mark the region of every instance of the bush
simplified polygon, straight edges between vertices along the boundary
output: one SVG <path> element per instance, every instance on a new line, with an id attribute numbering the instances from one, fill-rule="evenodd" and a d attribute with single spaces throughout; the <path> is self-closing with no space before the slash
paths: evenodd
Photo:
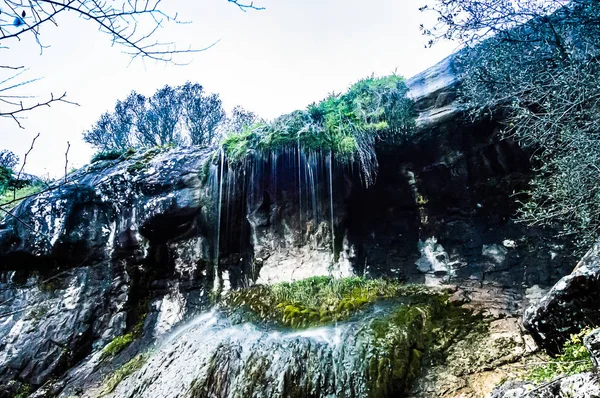
<path id="1" fill-rule="evenodd" d="M 126 149 L 120 149 L 97 152 L 92 158 L 90 162 L 93 163 L 98 162 L 104 160 L 115 160 L 123 156 L 123 155 L 128 156 L 135 154 L 135 149 L 131 148 Z"/>
<path id="2" fill-rule="evenodd" d="M 371 77 L 361 80 L 350 87 L 347 93 L 341 95 L 333 94 L 321 102 L 309 105 L 306 110 L 298 110 L 267 123 L 263 122 L 245 126 L 240 131 L 232 132 L 226 136 L 221 145 L 229 161 L 238 162 L 257 151 L 267 152 L 288 147 L 300 147 L 304 150 L 325 151 L 334 153 L 339 161 L 358 161 L 367 176 L 377 167 L 374 150 L 375 139 L 394 138 L 410 132 L 414 125 L 415 112 L 413 102 L 405 96 L 408 90 L 403 78 L 395 75 L 381 78 Z"/>

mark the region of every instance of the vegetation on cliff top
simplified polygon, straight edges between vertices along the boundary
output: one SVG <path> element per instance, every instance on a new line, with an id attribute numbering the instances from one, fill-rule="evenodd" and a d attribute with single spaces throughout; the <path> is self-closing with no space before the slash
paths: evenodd
<path id="1" fill-rule="evenodd" d="M 304 110 L 300 110 L 281 116 L 270 122 L 260 122 L 244 126 L 240 131 L 233 131 L 226 135 L 221 145 L 229 160 L 234 162 L 239 161 L 258 151 L 265 152 L 291 147 L 299 147 L 305 150 L 333 152 L 339 160 L 358 161 L 363 169 L 370 169 L 375 161 L 374 144 L 377 138 L 394 138 L 410 132 L 414 125 L 415 113 L 412 100 L 406 97 L 408 89 L 403 78 L 395 75 L 378 78 L 373 76 L 356 82 L 345 94 L 332 94 L 320 102 L 311 104 Z"/>

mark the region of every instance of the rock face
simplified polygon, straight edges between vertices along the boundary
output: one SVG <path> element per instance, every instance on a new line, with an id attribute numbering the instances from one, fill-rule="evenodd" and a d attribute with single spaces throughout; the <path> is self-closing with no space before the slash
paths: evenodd
<path id="1" fill-rule="evenodd" d="M 500 140 L 497 126 L 491 122 L 472 123 L 463 117 L 454 100 L 457 82 L 451 58 L 408 82 L 419 113 L 418 132 L 404 143 L 391 145 L 382 143 L 378 146 L 379 173 L 375 185 L 366 188 L 354 174 L 327 155 L 292 150 L 255 156 L 241 171 L 216 152 L 196 148 L 157 149 L 94 163 L 68 176 L 68 182 L 25 200 L 0 225 L 0 385 L 0 397 L 16 393 L 10 382 L 15 380 L 38 387 L 52 378 L 63 378 L 58 391 L 82 390 L 102 366 L 97 353 L 112 339 L 135 331 L 141 343 L 153 341 L 208 307 L 210 296 L 231 288 L 328 274 L 373 276 L 436 284 L 460 281 L 514 288 L 518 297 L 530 285 L 549 286 L 565 274 L 571 262 L 568 246 L 546 245 L 542 231 L 528 230 L 510 220 L 515 208 L 509 195 L 523 188 L 531 175 L 527 156 L 514 142 Z"/>
<path id="2" fill-rule="evenodd" d="M 594 327 L 600 323 L 600 297 L 598 293 L 600 289 L 600 246 L 598 242 L 582 259 L 571 274 L 564 277 L 535 305 L 527 309 L 524 315 L 524 325 L 532 334 L 539 344 L 554 352 L 558 351 L 571 334 L 576 334 L 585 326 Z"/>
<path id="3" fill-rule="evenodd" d="M 509 382 L 498 388 L 491 394 L 490 398 L 548 398 L 563 397 L 594 398 L 600 396 L 600 385 L 598 375 L 594 373 L 583 373 L 563 378 L 562 378 L 542 386 L 537 386 L 533 384 L 525 382 Z"/>

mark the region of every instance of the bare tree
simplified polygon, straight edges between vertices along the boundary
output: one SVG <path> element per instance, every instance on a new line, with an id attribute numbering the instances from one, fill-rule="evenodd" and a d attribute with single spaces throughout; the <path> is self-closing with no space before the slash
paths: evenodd
<path id="1" fill-rule="evenodd" d="M 178 15 L 168 15 L 161 8 L 161 0 L 148 0 L 144 1 L 130 0 L 103 1 L 91 0 L 0 0 L 0 51 L 5 54 L 27 36 L 31 37 L 38 43 L 41 52 L 46 45 L 43 39 L 44 30 L 50 25 L 58 26 L 61 17 L 78 17 L 97 25 L 100 31 L 108 35 L 113 43 L 119 46 L 134 59 L 141 58 L 164 62 L 177 62 L 178 55 L 203 51 L 212 46 L 198 48 L 189 46 L 179 47 L 173 43 L 156 40 L 158 30 L 170 23 L 178 23 Z M 59 95 L 51 94 L 42 102 L 21 94 L 15 89 L 33 83 L 36 79 L 22 79 L 27 67 L 16 63 L 8 63 L 0 61 L 0 117 L 13 119 L 21 128 L 19 119 L 25 113 L 39 107 L 50 106 L 56 102 L 67 102 L 66 93 Z M 251 3 L 241 3 L 236 0 L 227 0 L 245 11 L 249 9 L 263 9 Z"/>

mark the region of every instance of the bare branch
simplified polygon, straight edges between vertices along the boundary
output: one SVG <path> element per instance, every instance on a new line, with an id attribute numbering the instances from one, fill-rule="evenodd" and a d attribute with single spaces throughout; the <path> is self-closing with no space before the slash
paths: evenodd
<path id="1" fill-rule="evenodd" d="M 68 155 L 70 148 L 70 143 L 71 142 L 67 141 L 67 148 L 65 154 L 65 168 L 64 181 L 65 185 L 67 183 L 68 165 Z"/>
<path id="2" fill-rule="evenodd" d="M 265 7 L 261 7 L 257 6 L 254 5 L 254 2 L 251 2 L 248 4 L 241 3 L 237 0 L 227 0 L 227 1 L 236 5 L 243 11 L 245 12 L 249 9 L 258 10 L 265 10 Z"/>
<path id="3" fill-rule="evenodd" d="M 19 180 L 22 173 L 26 164 L 28 156 L 33 149 L 36 141 L 38 137 L 39 137 L 41 133 L 38 133 L 33 139 L 31 143 L 31 145 L 29 149 L 25 154 L 23 159 L 23 163 L 17 175 L 17 180 Z M 13 189 L 13 200 L 17 199 L 16 198 L 16 191 L 17 187 L 15 186 Z"/>

